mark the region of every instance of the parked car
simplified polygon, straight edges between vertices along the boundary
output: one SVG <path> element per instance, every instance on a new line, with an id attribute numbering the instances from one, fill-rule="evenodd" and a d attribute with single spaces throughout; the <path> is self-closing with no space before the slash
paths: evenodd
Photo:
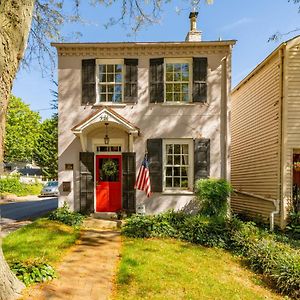
<path id="1" fill-rule="evenodd" d="M 41 192 L 41 196 L 58 196 L 58 181 L 50 181 L 46 183 Z"/>

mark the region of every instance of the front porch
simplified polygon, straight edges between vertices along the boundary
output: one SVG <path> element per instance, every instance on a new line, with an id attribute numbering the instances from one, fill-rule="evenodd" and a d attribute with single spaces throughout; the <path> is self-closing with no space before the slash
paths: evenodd
<path id="1" fill-rule="evenodd" d="M 79 202 L 79 211 L 86 213 L 104 213 L 113 216 L 121 211 L 125 211 L 129 213 L 135 212 L 136 202 L 136 197 L 134 187 L 136 172 L 136 161 L 134 149 L 134 140 L 139 134 L 139 129 L 112 110 L 107 108 L 102 108 L 71 129 L 80 141 L 82 151 L 79 155 L 80 164 L 79 169 L 79 199 L 73 199 Z"/>

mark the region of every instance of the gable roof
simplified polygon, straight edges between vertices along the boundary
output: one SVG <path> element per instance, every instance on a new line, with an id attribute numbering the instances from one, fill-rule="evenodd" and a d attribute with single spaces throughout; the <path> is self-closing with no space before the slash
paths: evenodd
<path id="1" fill-rule="evenodd" d="M 117 124 L 123 127 L 129 132 L 135 133 L 139 134 L 140 130 L 140 129 L 123 117 L 117 113 L 113 110 L 107 107 L 102 107 L 91 114 L 76 125 L 71 129 L 75 134 L 81 133 L 83 130 L 87 128 L 93 124 L 101 122 L 112 122 Z"/>

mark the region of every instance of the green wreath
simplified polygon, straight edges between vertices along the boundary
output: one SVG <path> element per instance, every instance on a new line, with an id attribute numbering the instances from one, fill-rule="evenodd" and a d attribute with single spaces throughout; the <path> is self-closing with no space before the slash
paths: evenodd
<path id="1" fill-rule="evenodd" d="M 109 176 L 113 176 L 117 174 L 118 170 L 117 171 L 117 166 L 116 162 L 112 161 L 114 160 L 108 159 L 107 161 L 103 163 L 102 168 L 102 172 L 103 170 L 104 175 Z"/>

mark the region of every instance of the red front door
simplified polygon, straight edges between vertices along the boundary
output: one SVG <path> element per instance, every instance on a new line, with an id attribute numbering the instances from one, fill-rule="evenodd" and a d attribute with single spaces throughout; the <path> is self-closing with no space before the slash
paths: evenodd
<path id="1" fill-rule="evenodd" d="M 121 196 L 122 186 L 121 182 L 122 166 L 122 155 L 97 155 L 96 158 L 96 212 L 115 212 L 121 209 Z"/>

